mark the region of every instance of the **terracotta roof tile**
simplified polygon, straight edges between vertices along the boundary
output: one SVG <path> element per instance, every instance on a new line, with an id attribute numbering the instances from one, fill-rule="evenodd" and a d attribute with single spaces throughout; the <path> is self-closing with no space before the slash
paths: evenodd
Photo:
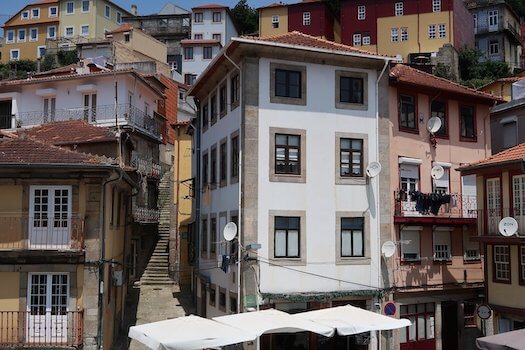
<path id="1" fill-rule="evenodd" d="M 500 152 L 487 158 L 483 160 L 464 165 L 457 169 L 462 170 L 466 170 L 472 168 L 484 167 L 489 166 L 493 166 L 497 165 L 501 163 L 505 163 L 517 161 L 521 161 L 522 158 L 525 158 L 525 142 L 516 146 Z"/>
<path id="2" fill-rule="evenodd" d="M 271 8 L 282 7 L 289 6 L 286 3 L 282 2 L 278 2 L 257 8 L 257 10 Z"/>
<path id="3" fill-rule="evenodd" d="M 41 77 L 55 75 L 56 75 L 77 74 L 76 69 L 81 67 L 77 64 L 71 64 L 69 65 L 60 67 L 46 71 L 39 72 L 34 74 L 35 77 Z"/>
<path id="4" fill-rule="evenodd" d="M 56 146 L 63 145 L 108 142 L 116 142 L 117 138 L 115 132 L 108 128 L 95 126 L 83 120 L 72 120 L 70 121 L 63 121 L 47 123 L 32 128 L 19 131 L 19 134 L 23 134 L 42 141 Z"/>
<path id="5" fill-rule="evenodd" d="M 229 7 L 224 5 L 218 4 L 205 4 L 207 5 L 202 5 L 191 8 L 193 9 L 191 10 L 196 9 L 216 9 L 229 8 Z"/>
<path id="6" fill-rule="evenodd" d="M 37 5 L 48 4 L 57 3 L 60 1 L 58 0 L 38 0 L 40 1 L 36 1 L 29 4 L 30 5 Z"/>
<path id="7" fill-rule="evenodd" d="M 181 40 L 181 45 L 220 45 L 221 42 L 218 40 L 209 39 L 205 40 L 191 40 L 187 39 L 189 40 Z"/>
<path id="8" fill-rule="evenodd" d="M 467 87 L 446 79 L 438 77 L 403 64 L 396 64 L 390 71 L 390 78 L 403 83 L 420 86 L 430 87 L 436 89 L 468 96 L 486 99 L 494 101 L 503 101 L 500 97 L 480 91 Z"/>
<path id="9" fill-rule="evenodd" d="M 125 24 L 113 30 L 106 33 L 106 35 L 108 34 L 119 33 L 131 31 L 135 28 L 130 25 L 126 24 Z"/>

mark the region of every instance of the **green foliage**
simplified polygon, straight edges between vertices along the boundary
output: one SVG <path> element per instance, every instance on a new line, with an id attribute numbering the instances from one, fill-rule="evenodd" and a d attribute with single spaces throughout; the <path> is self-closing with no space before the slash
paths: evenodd
<path id="1" fill-rule="evenodd" d="M 46 54 L 42 60 L 41 63 L 40 70 L 43 71 L 47 71 L 52 69 L 57 68 L 57 59 L 56 55 L 52 54 Z"/>
<path id="2" fill-rule="evenodd" d="M 505 62 L 497 62 L 489 60 L 482 61 L 483 53 L 477 49 L 473 49 L 465 47 L 459 50 L 459 63 L 460 83 L 464 85 L 476 88 L 484 85 L 494 80 L 505 77 L 511 76 L 511 70 Z"/>
<path id="3" fill-rule="evenodd" d="M 339 18 L 340 12 L 340 6 L 341 8 L 340 0 L 327 0 L 328 7 L 329 7 L 332 12 L 336 17 L 337 18 Z"/>
<path id="4" fill-rule="evenodd" d="M 522 0 L 506 0 L 509 5 L 517 12 L 518 16 L 522 17 L 525 16 L 525 2 Z"/>
<path id="5" fill-rule="evenodd" d="M 231 10 L 233 17 L 239 28 L 239 34 L 242 35 L 257 33 L 258 29 L 258 14 L 256 9 L 252 8 L 247 4 L 247 0 L 240 0 L 235 7 Z"/>
<path id="6" fill-rule="evenodd" d="M 59 50 L 57 53 L 57 57 L 58 63 L 60 66 L 64 66 L 76 63 L 78 62 L 78 55 L 77 50 L 66 51 L 64 50 Z"/>
<path id="7" fill-rule="evenodd" d="M 450 80 L 451 79 L 450 68 L 449 66 L 442 63 L 438 63 L 436 67 L 435 75 L 442 78 L 448 79 Z"/>
<path id="8" fill-rule="evenodd" d="M 21 60 L 17 61 L 11 61 L 4 64 L 0 64 L 0 79 L 4 80 L 5 79 L 24 79 L 28 77 L 28 73 L 32 72 L 36 72 L 37 68 L 37 65 L 35 61 L 27 60 Z"/>

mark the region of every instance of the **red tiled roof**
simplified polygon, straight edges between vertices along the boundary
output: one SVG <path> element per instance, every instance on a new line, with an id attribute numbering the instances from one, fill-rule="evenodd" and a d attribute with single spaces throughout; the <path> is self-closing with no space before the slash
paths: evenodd
<path id="1" fill-rule="evenodd" d="M 220 41 L 218 40 L 209 39 L 205 40 L 181 40 L 181 45 L 207 45 L 205 44 L 211 45 L 215 45 L 213 44 L 219 45 L 220 43 Z"/>
<path id="2" fill-rule="evenodd" d="M 106 33 L 107 34 L 119 33 L 126 32 L 133 30 L 134 27 L 131 26 L 127 24 L 125 24 L 113 30 Z"/>
<path id="3" fill-rule="evenodd" d="M 0 164 L 81 164 L 104 165 L 112 165 L 116 162 L 111 159 L 63 149 L 28 137 L 18 137 L 16 138 L 6 138 L 0 139 Z"/>
<path id="4" fill-rule="evenodd" d="M 257 10 L 271 8 L 279 7 L 283 7 L 288 6 L 286 3 L 282 2 L 277 2 L 268 5 L 257 8 Z"/>
<path id="5" fill-rule="evenodd" d="M 523 143 L 518 145 L 500 152 L 487 158 L 483 160 L 464 165 L 458 168 L 458 170 L 467 170 L 481 167 L 494 166 L 503 163 L 508 163 L 516 161 L 521 161 L 525 156 L 525 143 Z"/>
<path id="6" fill-rule="evenodd" d="M 77 64 L 75 63 L 66 66 L 60 67 L 46 71 L 35 73 L 34 76 L 41 77 L 51 75 L 59 75 L 72 74 L 76 74 L 76 69 L 81 67 Z"/>
<path id="7" fill-rule="evenodd" d="M 192 8 L 192 10 L 195 9 L 216 9 L 229 8 L 229 7 L 224 5 L 218 4 L 208 4 L 204 5 L 198 6 Z"/>
<path id="8" fill-rule="evenodd" d="M 419 86 L 429 87 L 440 90 L 463 95 L 495 101 L 503 101 L 500 97 L 470 88 L 443 78 L 438 77 L 403 64 L 396 64 L 390 71 L 390 78 L 398 82 Z"/>
<path id="9" fill-rule="evenodd" d="M 48 4 L 57 3 L 60 1 L 58 0 L 42 0 L 34 2 L 33 2 L 28 5 L 37 5 Z"/>
<path id="10" fill-rule="evenodd" d="M 70 121 L 63 121 L 47 123 L 32 128 L 19 131 L 19 134 L 24 134 L 31 137 L 56 146 L 63 145 L 108 142 L 116 142 L 117 138 L 115 132 L 108 128 L 95 126 L 83 120 L 72 120 Z"/>

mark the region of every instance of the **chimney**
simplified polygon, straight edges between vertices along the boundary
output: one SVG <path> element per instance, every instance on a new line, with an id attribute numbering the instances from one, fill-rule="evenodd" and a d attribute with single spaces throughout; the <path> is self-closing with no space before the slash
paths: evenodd
<path id="1" fill-rule="evenodd" d="M 137 5 L 133 4 L 131 6 L 131 13 L 133 16 L 137 16 L 138 12 L 138 8 Z"/>

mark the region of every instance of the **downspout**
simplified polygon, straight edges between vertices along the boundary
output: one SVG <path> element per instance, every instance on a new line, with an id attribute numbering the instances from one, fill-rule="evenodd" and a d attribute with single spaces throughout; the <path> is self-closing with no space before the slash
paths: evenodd
<path id="1" fill-rule="evenodd" d="M 179 194 L 180 190 L 180 133 L 180 126 L 177 126 L 175 143 L 177 148 L 176 153 L 176 179 L 175 177 L 176 185 L 175 193 L 176 199 L 175 222 L 175 267 L 174 276 L 180 285 L 180 277 L 181 273 L 180 268 L 180 238 L 179 236 L 180 232 L 179 228 L 180 228 L 179 222 L 180 202 Z"/>
<path id="2" fill-rule="evenodd" d="M 200 259 L 199 255 L 200 243 L 200 206 L 202 193 L 201 192 L 201 180 L 200 176 L 201 170 L 201 137 L 200 104 L 197 99 L 195 99 L 196 105 L 196 116 L 197 125 L 190 124 L 188 125 L 194 129 L 195 139 L 195 171 L 197 175 L 194 181 L 195 205 L 195 228 L 194 233 L 195 243 L 193 248 L 195 269 L 194 270 L 195 275 L 191 277 L 193 282 L 195 280 L 193 297 L 194 301 L 194 305 L 197 305 L 197 282 L 196 277 L 199 272 Z"/>
<path id="3" fill-rule="evenodd" d="M 106 227 L 106 198 L 107 196 L 106 185 L 113 182 L 120 181 L 123 176 L 123 172 L 119 170 L 119 176 L 116 178 L 106 180 L 102 186 L 103 193 L 102 206 L 101 245 L 99 265 L 99 272 L 98 295 L 98 312 L 97 335 L 97 350 L 102 349 L 103 329 L 103 291 L 104 277 L 105 249 Z"/>
<path id="4" fill-rule="evenodd" d="M 241 313 L 241 270 L 242 246 L 243 248 L 242 239 L 242 207 L 243 209 L 242 202 L 242 142 L 243 138 L 242 127 L 242 121 L 244 116 L 243 103 L 243 77 L 241 67 L 236 64 L 227 54 L 226 49 L 223 55 L 239 72 L 239 105 L 241 106 L 241 110 L 239 130 L 239 144 L 238 167 L 238 187 L 239 185 L 238 198 L 239 205 L 238 208 L 238 230 L 237 239 L 238 239 L 237 256 L 237 313 Z M 258 308 L 258 299 L 257 301 L 257 310 Z"/>

